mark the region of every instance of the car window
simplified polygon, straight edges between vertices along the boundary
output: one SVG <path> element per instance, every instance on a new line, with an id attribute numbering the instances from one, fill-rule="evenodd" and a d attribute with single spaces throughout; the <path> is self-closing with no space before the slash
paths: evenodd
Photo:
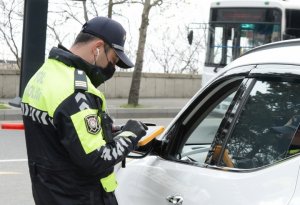
<path id="1" fill-rule="evenodd" d="M 226 148 L 222 150 L 223 155 L 218 165 L 243 169 L 247 169 L 256 168 L 272 164 L 300 152 L 300 133 L 298 129 L 300 121 L 300 96 L 298 93 L 300 89 L 300 82 L 282 82 L 257 80 L 254 84 L 244 105 L 239 115 L 235 121 L 233 131 L 228 134 L 228 138 Z M 215 149 L 222 149 L 216 146 Z"/>
<path id="2" fill-rule="evenodd" d="M 202 143 L 204 144 L 211 143 L 225 114 L 236 92 L 234 92 L 228 96 L 218 104 L 213 109 L 207 116 L 207 117 L 202 120 L 196 127 L 194 131 L 192 132 L 187 141 L 186 144 L 197 144 Z"/>
<path id="3" fill-rule="evenodd" d="M 210 153 L 215 137 L 219 131 L 225 119 L 228 119 L 228 111 L 233 109 L 233 107 L 241 97 L 245 91 L 245 77 L 249 71 L 253 66 L 244 67 L 244 70 L 236 75 L 232 76 L 224 76 L 217 81 L 211 84 L 196 96 L 191 101 L 182 112 L 180 116 L 176 119 L 168 129 L 163 137 L 163 145 L 160 151 L 160 156 L 169 160 L 202 166 L 206 163 L 207 153 Z"/>
<path id="4" fill-rule="evenodd" d="M 215 107 L 195 128 L 188 138 L 188 139 L 183 148 L 181 154 L 181 160 L 188 160 L 199 163 L 204 163 L 206 157 L 216 133 L 223 118 L 236 92 L 234 92 L 228 96 Z"/>

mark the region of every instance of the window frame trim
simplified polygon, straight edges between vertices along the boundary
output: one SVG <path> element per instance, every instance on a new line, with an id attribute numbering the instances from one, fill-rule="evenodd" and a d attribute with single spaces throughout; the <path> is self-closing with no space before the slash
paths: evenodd
<path id="1" fill-rule="evenodd" d="M 242 98 L 241 103 L 237 109 L 236 113 L 234 116 L 233 120 L 230 124 L 230 126 L 226 135 L 225 136 L 224 142 L 223 142 L 219 158 L 218 159 L 216 165 L 220 167 L 220 163 L 222 162 L 225 150 L 228 143 L 229 138 L 231 135 L 236 125 L 236 122 L 239 118 L 241 114 L 242 110 L 245 105 L 254 86 L 257 81 L 257 79 L 253 78 L 246 78 L 244 79 L 250 82 L 250 83 L 248 87 L 246 89 L 244 93 L 244 97 Z M 222 127 L 218 128 L 221 129 L 222 129 Z"/>
<path id="2" fill-rule="evenodd" d="M 208 163 L 198 164 L 190 162 L 185 162 L 181 160 L 176 158 L 179 148 L 183 146 L 182 144 L 184 140 L 183 134 L 181 133 L 179 137 L 179 132 L 183 132 L 187 133 L 183 128 L 185 129 L 187 124 L 192 118 L 195 114 L 197 114 L 203 105 L 208 103 L 214 95 L 222 90 L 224 87 L 239 81 L 243 82 L 244 78 L 245 80 L 247 76 L 248 75 L 242 74 L 238 75 L 230 76 L 225 76 L 225 77 L 218 80 L 212 85 L 211 89 L 206 91 L 205 93 L 202 93 L 196 98 L 195 99 L 193 103 L 200 102 L 200 103 L 193 107 L 191 112 L 186 113 L 188 114 L 183 114 L 176 123 L 174 123 L 172 127 L 177 127 L 176 130 L 176 136 L 167 143 L 172 145 L 164 150 L 165 154 L 162 157 L 167 160 L 173 161 L 182 162 L 185 164 L 189 164 L 194 165 L 201 167 L 207 167 Z M 207 116 L 207 112 L 203 112 L 201 117 L 203 118 L 201 121 Z M 253 69 L 253 68 L 252 64 L 249 68 L 249 70 Z M 238 85 L 237 90 L 239 90 L 239 86 Z M 249 67 L 247 66 L 240 66 L 243 67 Z M 208 93 L 207 95 L 206 93 L 207 91 Z M 203 117 L 204 113 L 205 117 Z M 211 92 L 214 91 L 213 93 Z"/>

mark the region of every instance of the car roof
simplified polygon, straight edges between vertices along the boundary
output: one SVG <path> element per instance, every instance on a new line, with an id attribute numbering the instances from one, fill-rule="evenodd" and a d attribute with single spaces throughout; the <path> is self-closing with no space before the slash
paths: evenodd
<path id="1" fill-rule="evenodd" d="M 247 52 L 237 59 L 226 66 L 226 68 L 231 68 L 243 66 L 247 65 L 266 64 L 283 64 L 300 65 L 300 39 L 296 39 L 292 40 L 281 41 L 273 43 L 272 43 L 257 47 Z"/>

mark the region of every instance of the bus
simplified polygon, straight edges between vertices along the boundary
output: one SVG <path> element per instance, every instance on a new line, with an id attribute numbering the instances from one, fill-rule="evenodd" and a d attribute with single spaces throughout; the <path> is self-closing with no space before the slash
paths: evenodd
<path id="1" fill-rule="evenodd" d="M 203 70 L 202 85 L 204 85 L 226 65 L 240 56 L 247 51 L 257 46 L 286 39 L 300 38 L 300 0 L 291 1 L 277 0 L 212 0 L 210 8 L 210 13 L 208 25 L 206 54 L 205 63 Z"/>

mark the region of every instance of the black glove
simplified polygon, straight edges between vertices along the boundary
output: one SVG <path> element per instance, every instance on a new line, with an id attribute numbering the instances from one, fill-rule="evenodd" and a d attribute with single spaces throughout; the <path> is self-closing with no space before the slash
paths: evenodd
<path id="1" fill-rule="evenodd" d="M 114 125 L 113 123 L 112 128 L 112 134 L 114 138 L 119 135 L 122 131 L 123 126 L 118 125 Z"/>
<path id="2" fill-rule="evenodd" d="M 123 131 L 128 131 L 133 133 L 137 136 L 131 136 L 135 139 L 134 140 L 136 144 L 142 137 L 146 135 L 146 130 L 148 130 L 148 127 L 143 123 L 139 121 L 133 120 L 128 120 L 126 124 L 124 126 L 122 130 Z"/>

